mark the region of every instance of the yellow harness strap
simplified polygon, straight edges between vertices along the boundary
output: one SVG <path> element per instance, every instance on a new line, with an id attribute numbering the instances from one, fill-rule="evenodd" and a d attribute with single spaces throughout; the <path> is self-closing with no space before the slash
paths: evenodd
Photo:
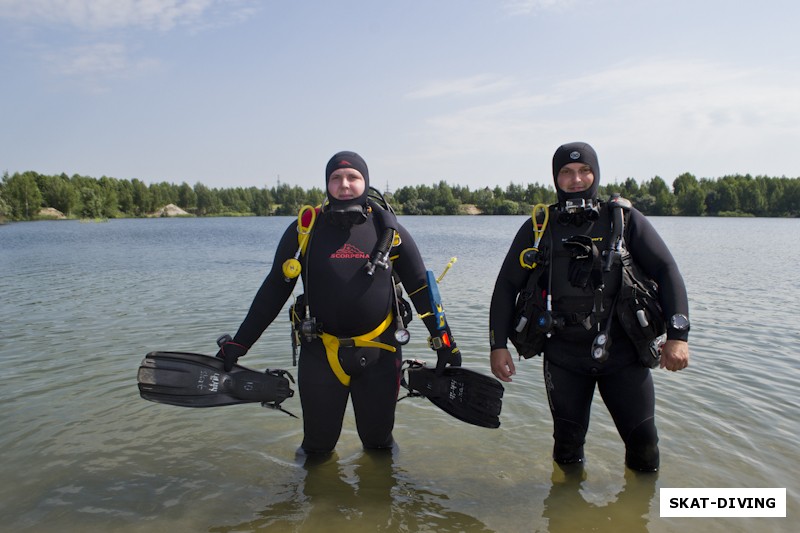
<path id="1" fill-rule="evenodd" d="M 344 370 L 339 360 L 338 355 L 339 349 L 342 344 L 349 346 L 378 348 L 386 350 L 393 353 L 396 352 L 396 348 L 386 343 L 378 342 L 373 340 L 386 330 L 393 321 L 393 314 L 390 312 L 384 321 L 373 330 L 365 334 L 349 338 L 339 338 L 335 336 L 324 332 L 319 334 L 325 347 L 327 358 L 330 366 L 335 375 L 344 386 L 349 386 L 351 377 Z"/>

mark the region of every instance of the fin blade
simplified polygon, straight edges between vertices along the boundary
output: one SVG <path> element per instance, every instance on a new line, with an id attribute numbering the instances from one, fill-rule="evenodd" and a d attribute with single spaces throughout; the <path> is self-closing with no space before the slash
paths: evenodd
<path id="1" fill-rule="evenodd" d="M 501 383 L 496 379 L 462 367 L 447 367 L 441 376 L 437 376 L 434 369 L 425 367 L 408 368 L 408 388 L 426 397 L 435 405 L 452 416 L 464 422 L 482 427 L 496 428 L 500 426 L 499 416 L 502 408 L 502 400 L 504 389 Z"/>
<path id="2" fill-rule="evenodd" d="M 204 355 L 185 352 L 150 352 L 141 363 L 137 375 L 138 387 L 142 398 L 155 402 L 186 407 L 208 407 L 258 402 L 265 402 L 279 404 L 285 399 L 292 396 L 294 391 L 289 387 L 289 381 L 281 371 L 271 372 L 258 372 L 236 364 L 230 372 L 224 372 L 224 363 L 221 359 Z"/>

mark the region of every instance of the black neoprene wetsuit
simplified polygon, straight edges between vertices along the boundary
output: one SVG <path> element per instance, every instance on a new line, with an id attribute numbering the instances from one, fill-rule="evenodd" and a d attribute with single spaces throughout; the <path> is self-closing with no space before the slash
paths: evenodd
<path id="1" fill-rule="evenodd" d="M 302 263 L 301 275 L 310 312 L 323 332 L 339 338 L 349 338 L 375 331 L 394 310 L 392 270 L 396 272 L 418 312 L 423 315 L 431 310 L 427 290 L 416 291 L 426 285 L 426 269 L 415 242 L 404 228 L 398 223 L 399 244 L 391 249 L 392 263 L 388 270 L 377 268 L 371 277 L 363 268 L 376 247 L 380 229 L 375 217 L 370 212 L 366 222 L 346 228 L 334 223 L 328 213 L 322 212 L 317 217 Z M 395 324 L 393 320 L 374 340 L 396 347 L 396 353 L 373 347 L 340 347 L 338 357 L 342 368 L 351 378 L 348 386 L 344 385 L 333 371 L 322 339 L 302 340 L 298 370 L 298 384 L 304 420 L 304 436 L 302 447 L 308 453 L 321 453 L 333 450 L 340 434 L 348 397 L 352 397 L 358 433 L 366 449 L 392 447 L 395 408 L 398 395 L 402 356 L 400 347 L 394 338 Z M 296 279 L 286 281 L 280 266 L 298 250 L 297 224 L 290 224 L 279 242 L 272 268 L 257 293 L 248 312 L 235 337 L 235 342 L 251 347 L 281 311 L 296 283 Z M 431 335 L 436 334 L 433 316 L 423 319 Z"/>
<path id="2" fill-rule="evenodd" d="M 621 436 L 626 445 L 626 465 L 637 470 L 654 470 L 658 468 L 658 440 L 654 417 L 654 388 L 650 370 L 639 362 L 635 349 L 623 331 L 616 316 L 612 315 L 610 357 L 603 363 L 595 362 L 590 354 L 593 340 L 599 331 L 594 327 L 588 329 L 577 320 L 553 331 L 553 335 L 544 342 L 544 374 L 554 426 L 554 459 L 561 464 L 581 461 L 594 390 L 597 386 Z M 688 300 L 683 279 L 667 246 L 644 215 L 632 207 L 625 234 L 626 245 L 634 261 L 658 283 L 661 302 L 665 317 L 680 312 L 688 317 Z M 519 257 L 523 250 L 534 246 L 533 222 L 529 218 L 520 228 L 511 245 L 497 278 L 490 310 L 490 349 L 505 348 L 512 326 L 516 296 L 525 285 L 531 270 L 521 268 Z M 570 235 L 590 235 L 600 244 L 611 231 L 608 212 L 602 213 L 598 221 L 581 220 L 564 224 L 557 222 L 558 212 L 551 205 L 549 223 L 551 227 L 542 239 L 545 243 L 549 234 Z M 545 290 L 552 286 L 554 302 L 559 302 L 556 286 L 564 287 L 569 274 L 564 262 L 554 264 L 552 285 L 548 285 L 547 275 L 543 275 L 539 285 Z M 607 281 L 603 297 L 605 302 L 612 300 L 620 286 Z M 668 328 L 668 339 L 688 340 L 688 332 Z M 583 301 L 583 309 L 592 309 L 593 299 L 590 294 Z M 559 308 L 554 303 L 553 312 L 558 315 Z M 558 250 L 559 242 L 552 247 Z"/>

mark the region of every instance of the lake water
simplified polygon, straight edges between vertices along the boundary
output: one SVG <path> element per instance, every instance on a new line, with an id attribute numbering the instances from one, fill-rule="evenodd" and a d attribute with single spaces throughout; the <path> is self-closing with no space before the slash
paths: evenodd
<path id="1" fill-rule="evenodd" d="M 185 409 L 140 400 L 135 375 L 143 356 L 154 349 L 214 353 L 216 336 L 237 328 L 272 261 L 275 243 L 292 218 L 241 218 L 112 220 L 104 223 L 49 221 L 0 225 L 0 451 L 0 530 L 9 531 L 401 531 L 642 531 L 665 532 L 793 531 L 800 509 L 798 471 L 800 420 L 797 397 L 800 390 L 800 278 L 796 253 L 787 247 L 800 232 L 800 219 L 651 218 L 677 258 L 688 287 L 692 314 L 691 366 L 681 373 L 655 372 L 662 467 L 658 475 L 636 476 L 623 467 L 623 446 L 597 394 L 587 441 L 585 479 L 566 480 L 550 459 L 552 428 L 538 358 L 518 363 L 514 382 L 507 385 L 499 430 L 476 428 L 450 417 L 421 397 L 400 401 L 395 434 L 400 450 L 391 458 L 363 454 L 350 411 L 334 458 L 308 471 L 294 456 L 302 436 L 302 421 L 253 404 L 210 409 Z M 449 320 L 463 353 L 465 366 L 488 374 L 487 312 L 494 280 L 509 243 L 525 216 L 505 217 L 400 217 L 417 241 L 429 268 L 439 274 L 453 255 L 459 259 L 440 285 Z M 786 487 L 788 518 L 660 518 L 659 488 Z M 288 315 L 283 313 L 242 362 L 252 368 L 291 368 Z M 405 356 L 433 360 L 420 319 L 415 319 Z M 300 416 L 297 396 L 283 405 Z"/>

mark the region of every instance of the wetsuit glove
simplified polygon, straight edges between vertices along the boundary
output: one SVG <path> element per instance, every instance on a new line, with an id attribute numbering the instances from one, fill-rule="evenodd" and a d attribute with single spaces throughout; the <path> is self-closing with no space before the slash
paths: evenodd
<path id="1" fill-rule="evenodd" d="M 447 365 L 458 367 L 461 366 L 461 356 L 459 348 L 458 348 L 453 341 L 450 347 L 443 347 L 436 351 L 437 353 L 436 375 L 441 375 Z"/>
<path id="2" fill-rule="evenodd" d="M 454 366 L 461 366 L 461 353 L 455 342 L 447 327 L 438 337 L 432 337 L 429 341 L 431 346 L 437 353 L 436 375 L 441 375 L 447 365 Z"/>
<path id="3" fill-rule="evenodd" d="M 229 372 L 240 357 L 245 355 L 249 349 L 245 346 L 236 342 L 228 335 L 219 338 L 217 342 L 220 348 L 216 355 L 216 357 L 224 360 L 224 371 Z"/>

